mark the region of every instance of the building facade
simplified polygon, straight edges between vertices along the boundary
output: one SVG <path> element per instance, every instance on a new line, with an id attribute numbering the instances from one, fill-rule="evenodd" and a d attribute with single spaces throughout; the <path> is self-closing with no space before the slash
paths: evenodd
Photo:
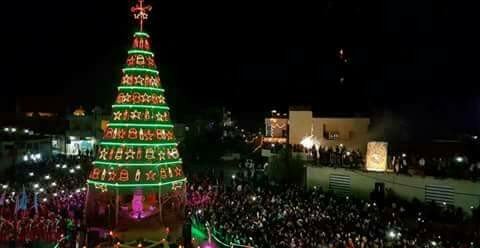
<path id="1" fill-rule="evenodd" d="M 292 145 L 300 144 L 305 137 L 313 135 L 319 142 L 321 147 L 333 147 L 342 145 L 343 146 L 350 150 L 359 150 L 364 154 L 366 151 L 367 143 L 369 139 L 368 132 L 369 131 L 370 119 L 362 117 L 314 117 L 312 110 L 289 110 L 289 117 L 288 143 Z"/>

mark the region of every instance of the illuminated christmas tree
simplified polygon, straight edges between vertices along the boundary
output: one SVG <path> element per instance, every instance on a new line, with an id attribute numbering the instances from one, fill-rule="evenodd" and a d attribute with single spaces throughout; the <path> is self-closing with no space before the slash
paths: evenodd
<path id="1" fill-rule="evenodd" d="M 182 170 L 182 163 L 177 146 L 172 122 L 157 68 L 149 34 L 143 31 L 143 25 L 152 7 L 143 5 L 143 0 L 138 0 L 138 4 L 132 8 L 133 15 L 139 22 L 139 31 L 134 33 L 131 50 L 129 50 L 118 88 L 118 93 L 112 108 L 112 116 L 104 132 L 103 140 L 99 141 L 95 160 L 88 178 L 87 220 L 89 227 L 98 226 L 115 228 L 132 223 L 155 220 L 162 224 L 165 215 L 169 215 L 163 206 L 168 201 L 169 211 L 181 212 L 185 195 L 185 177 Z"/>

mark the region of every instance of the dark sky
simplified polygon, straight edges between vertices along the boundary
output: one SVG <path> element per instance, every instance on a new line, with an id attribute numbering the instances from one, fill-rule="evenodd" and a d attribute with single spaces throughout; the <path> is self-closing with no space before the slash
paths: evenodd
<path id="1" fill-rule="evenodd" d="M 385 108 L 413 119 L 419 116 L 427 120 L 443 120 L 473 126 L 477 125 L 480 100 L 477 96 L 479 88 L 478 71 L 479 39 L 475 8 L 447 0 L 361 1 L 340 0 L 320 1 L 169 1 L 149 0 L 154 9 L 146 29 L 152 35 L 153 47 L 170 104 L 177 114 L 200 111 L 203 107 L 217 105 L 231 106 L 235 111 L 260 112 L 273 108 L 283 108 L 295 104 L 311 105 L 320 112 L 328 113 L 351 112 L 371 113 Z M 3 2 L 2 24 L 3 28 L 2 85 L 15 84 L 16 96 L 60 96 L 69 106 L 82 105 L 89 107 L 93 105 L 108 106 L 112 103 L 132 33 L 135 27 L 129 11 L 133 0 L 99 1 L 54 1 Z M 339 61 L 337 51 L 344 49 L 349 62 L 346 66 Z M 13 103 L 11 92 L 3 91 L 3 102 Z M 37 105 L 59 105 L 56 100 L 43 102 Z M 339 77 L 343 75 L 346 81 L 339 83 Z"/>

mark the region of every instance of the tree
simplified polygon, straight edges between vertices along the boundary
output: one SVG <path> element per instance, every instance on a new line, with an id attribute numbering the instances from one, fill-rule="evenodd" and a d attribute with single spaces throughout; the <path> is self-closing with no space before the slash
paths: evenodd
<path id="1" fill-rule="evenodd" d="M 176 192 L 184 192 L 186 178 L 183 173 L 182 164 L 168 106 L 165 97 L 165 91 L 162 86 L 151 47 L 150 35 L 142 30 L 143 22 L 150 7 L 142 5 L 143 1 L 139 1 L 139 4 L 131 9 L 137 13 L 135 17 L 141 20 L 140 31 L 134 33 L 131 48 L 128 52 L 126 64 L 123 69 L 117 96 L 112 107 L 112 116 L 104 132 L 103 139 L 99 142 L 95 161 L 88 178 L 90 203 L 103 201 L 105 205 L 115 201 L 117 211 L 114 223 L 118 224 L 118 203 L 131 204 L 127 201 L 133 196 L 144 195 L 142 199 L 145 203 L 145 209 L 158 209 L 162 220 L 162 203 Z M 91 219 L 95 219 L 95 209 L 93 209 Z M 139 213 L 135 218 L 141 218 L 143 213 Z M 134 204 L 132 199 L 132 209 Z"/>

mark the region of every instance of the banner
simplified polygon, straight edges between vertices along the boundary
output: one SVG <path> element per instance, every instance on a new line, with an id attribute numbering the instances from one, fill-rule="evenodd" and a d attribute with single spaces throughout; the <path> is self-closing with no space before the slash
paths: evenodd
<path id="1" fill-rule="evenodd" d="M 387 165 L 387 159 L 388 143 L 386 142 L 369 142 L 367 146 L 366 165 L 366 169 L 369 171 L 375 171 L 382 172 L 386 171 Z"/>

